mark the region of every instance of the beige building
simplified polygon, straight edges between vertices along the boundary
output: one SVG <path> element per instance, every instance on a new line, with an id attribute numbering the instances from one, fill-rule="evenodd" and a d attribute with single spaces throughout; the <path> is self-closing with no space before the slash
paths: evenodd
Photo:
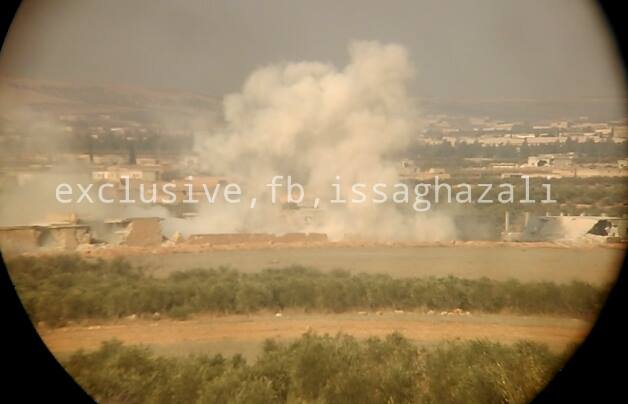
<path id="1" fill-rule="evenodd" d="M 98 170 L 92 171 L 92 180 L 97 181 L 119 182 L 124 178 L 128 178 L 132 180 L 155 181 L 160 180 L 161 168 L 157 166 L 124 166 L 114 166 L 110 167 L 105 170 Z"/>

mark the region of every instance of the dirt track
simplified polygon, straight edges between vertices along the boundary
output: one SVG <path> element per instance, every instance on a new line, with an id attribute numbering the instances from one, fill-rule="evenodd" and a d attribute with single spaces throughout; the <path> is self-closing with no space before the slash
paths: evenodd
<path id="1" fill-rule="evenodd" d="M 321 314 L 294 314 L 284 313 L 281 318 L 271 314 L 248 316 L 243 315 L 218 317 L 205 315 L 182 321 L 166 320 L 154 321 L 141 319 L 49 329 L 40 330 L 42 337 L 53 353 L 63 356 L 79 349 L 89 350 L 98 348 L 101 342 L 115 338 L 129 344 L 146 344 L 170 353 L 187 353 L 191 351 L 219 352 L 228 354 L 237 352 L 250 353 L 255 351 L 262 341 L 268 338 L 285 339 L 296 338 L 309 330 L 321 334 L 343 332 L 362 338 L 370 336 L 384 336 L 396 330 L 418 343 L 431 343 L 447 339 L 480 339 L 485 338 L 506 343 L 511 343 L 524 339 L 545 343 L 554 349 L 563 350 L 569 343 L 581 341 L 589 330 L 589 323 L 583 320 L 556 317 L 501 315 L 442 316 L 437 313 L 430 315 L 422 313 L 399 313 L 387 312 L 382 315 L 371 313 L 362 316 L 356 313 L 327 315 Z"/>

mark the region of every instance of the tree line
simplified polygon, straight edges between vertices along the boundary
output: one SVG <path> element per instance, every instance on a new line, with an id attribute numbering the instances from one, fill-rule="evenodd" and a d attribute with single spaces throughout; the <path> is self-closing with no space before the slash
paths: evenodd
<path id="1" fill-rule="evenodd" d="M 592 138 L 582 143 L 569 138 L 564 142 L 545 143 L 531 145 L 525 139 L 521 145 L 511 144 L 490 145 L 482 144 L 478 141 L 471 142 L 463 141 L 454 143 L 449 141 L 431 145 L 417 144 L 408 148 L 406 152 L 408 158 L 415 158 L 419 155 L 423 158 L 443 158 L 453 160 L 465 158 L 493 158 L 518 161 L 525 160 L 530 156 L 542 154 L 553 154 L 575 152 L 579 161 L 591 162 L 615 160 L 625 158 L 627 150 L 626 143 L 616 143 L 610 138 L 595 142 Z"/>
<path id="2" fill-rule="evenodd" d="M 267 269 L 254 273 L 244 273 L 228 268 L 190 270 L 174 273 L 165 278 L 153 278 L 146 269 L 134 266 L 122 259 L 104 260 L 90 260 L 71 255 L 43 257 L 17 257 L 7 262 L 12 279 L 23 303 L 32 320 L 54 326 L 59 326 L 71 321 L 94 318 L 117 318 L 130 315 L 149 316 L 157 313 L 175 318 L 184 318 L 194 313 L 207 312 L 226 314 L 239 313 L 252 313 L 264 310 L 300 309 L 306 311 L 339 313 L 352 311 L 393 309 L 404 310 L 450 310 L 457 309 L 494 313 L 502 311 L 521 313 L 543 313 L 583 317 L 595 315 L 601 306 L 607 289 L 579 281 L 563 284 L 548 282 L 533 282 L 523 283 L 516 280 L 498 281 L 486 278 L 468 279 L 454 277 L 394 278 L 386 274 L 351 273 L 345 270 L 321 271 L 316 269 L 294 266 L 278 269 Z"/>

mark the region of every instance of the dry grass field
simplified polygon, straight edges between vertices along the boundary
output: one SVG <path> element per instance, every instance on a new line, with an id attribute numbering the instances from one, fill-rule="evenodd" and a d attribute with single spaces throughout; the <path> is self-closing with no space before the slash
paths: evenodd
<path id="1" fill-rule="evenodd" d="M 568 282 L 575 279 L 597 284 L 613 281 L 621 264 L 625 252 L 623 248 L 594 247 L 574 248 L 545 246 L 541 247 L 488 244 L 477 246 L 420 246 L 312 247 L 220 250 L 191 253 L 156 255 L 151 254 L 127 256 L 130 261 L 155 271 L 155 275 L 166 275 L 174 271 L 195 268 L 213 268 L 228 266 L 243 272 L 252 272 L 267 268 L 281 268 L 295 264 L 324 270 L 340 268 L 354 272 L 383 273 L 396 277 L 454 276 L 464 278 L 476 278 L 485 277 L 496 280 L 517 279 L 521 281 L 539 281 Z"/>

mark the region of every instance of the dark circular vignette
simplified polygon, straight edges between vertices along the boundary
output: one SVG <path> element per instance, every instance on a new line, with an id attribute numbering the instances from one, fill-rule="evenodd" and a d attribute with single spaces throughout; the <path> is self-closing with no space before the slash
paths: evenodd
<path id="1" fill-rule="evenodd" d="M 628 391 L 623 387 L 624 381 L 623 373 L 616 371 L 628 357 L 625 343 L 628 333 L 620 324 L 624 317 L 624 308 L 628 307 L 626 299 L 626 256 L 614 285 L 588 336 L 580 345 L 569 360 L 549 384 L 532 402 L 536 403 L 575 402 L 582 401 L 602 402 L 606 399 L 628 397 Z M 57 399 L 67 402 L 94 402 L 56 360 L 44 343 L 27 315 L 10 279 L 3 259 L 0 252 L 1 304 L 5 311 L 2 365 L 4 372 L 1 397 L 19 397 L 19 402 L 53 402 Z M 596 0 L 614 35 L 617 49 L 623 63 L 624 83 L 628 82 L 626 39 L 626 27 L 622 18 L 623 7 L 620 2 L 611 0 Z M 2 44 L 14 16 L 21 2 L 17 0 L 2 1 L 1 23 Z"/>
<path id="2" fill-rule="evenodd" d="M 1 269 L 0 275 L 1 293 L 1 303 L 6 313 L 2 355 L 3 378 L 0 396 L 4 398 L 9 397 L 19 398 L 19 402 L 94 402 L 65 370 L 55 358 L 44 343 L 31 322 L 13 286 L 3 259 L 0 253 Z"/>
<path id="3" fill-rule="evenodd" d="M 611 291 L 588 336 L 578 347 L 569 360 L 543 391 L 542 390 L 532 403 L 578 402 L 590 402 L 621 401 L 621 396 L 626 400 L 628 392 L 623 386 L 626 377 L 619 370 L 628 358 L 628 350 L 625 343 L 628 334 L 625 327 L 620 325 L 625 315 L 624 309 L 628 307 L 627 294 L 627 258 L 625 254 L 621 270 Z M 622 60 L 624 87 L 628 82 L 628 53 L 626 45 L 626 26 L 621 2 L 612 0 L 598 0 L 597 2 L 614 38 L 618 55 Z"/>
<path id="4" fill-rule="evenodd" d="M 65 370 L 55 358 L 42 340 L 27 314 L 17 294 L 11 281 L 3 258 L 0 251 L 0 304 L 3 309 L 4 315 L 2 346 L 2 371 L 3 377 L 0 386 L 0 398 L 10 402 L 9 398 L 14 398 L 13 402 L 55 402 L 90 403 L 94 401 Z M 21 2 L 17 0 L 6 0 L 1 3 L 1 33 L 3 45 L 10 25 Z"/>

